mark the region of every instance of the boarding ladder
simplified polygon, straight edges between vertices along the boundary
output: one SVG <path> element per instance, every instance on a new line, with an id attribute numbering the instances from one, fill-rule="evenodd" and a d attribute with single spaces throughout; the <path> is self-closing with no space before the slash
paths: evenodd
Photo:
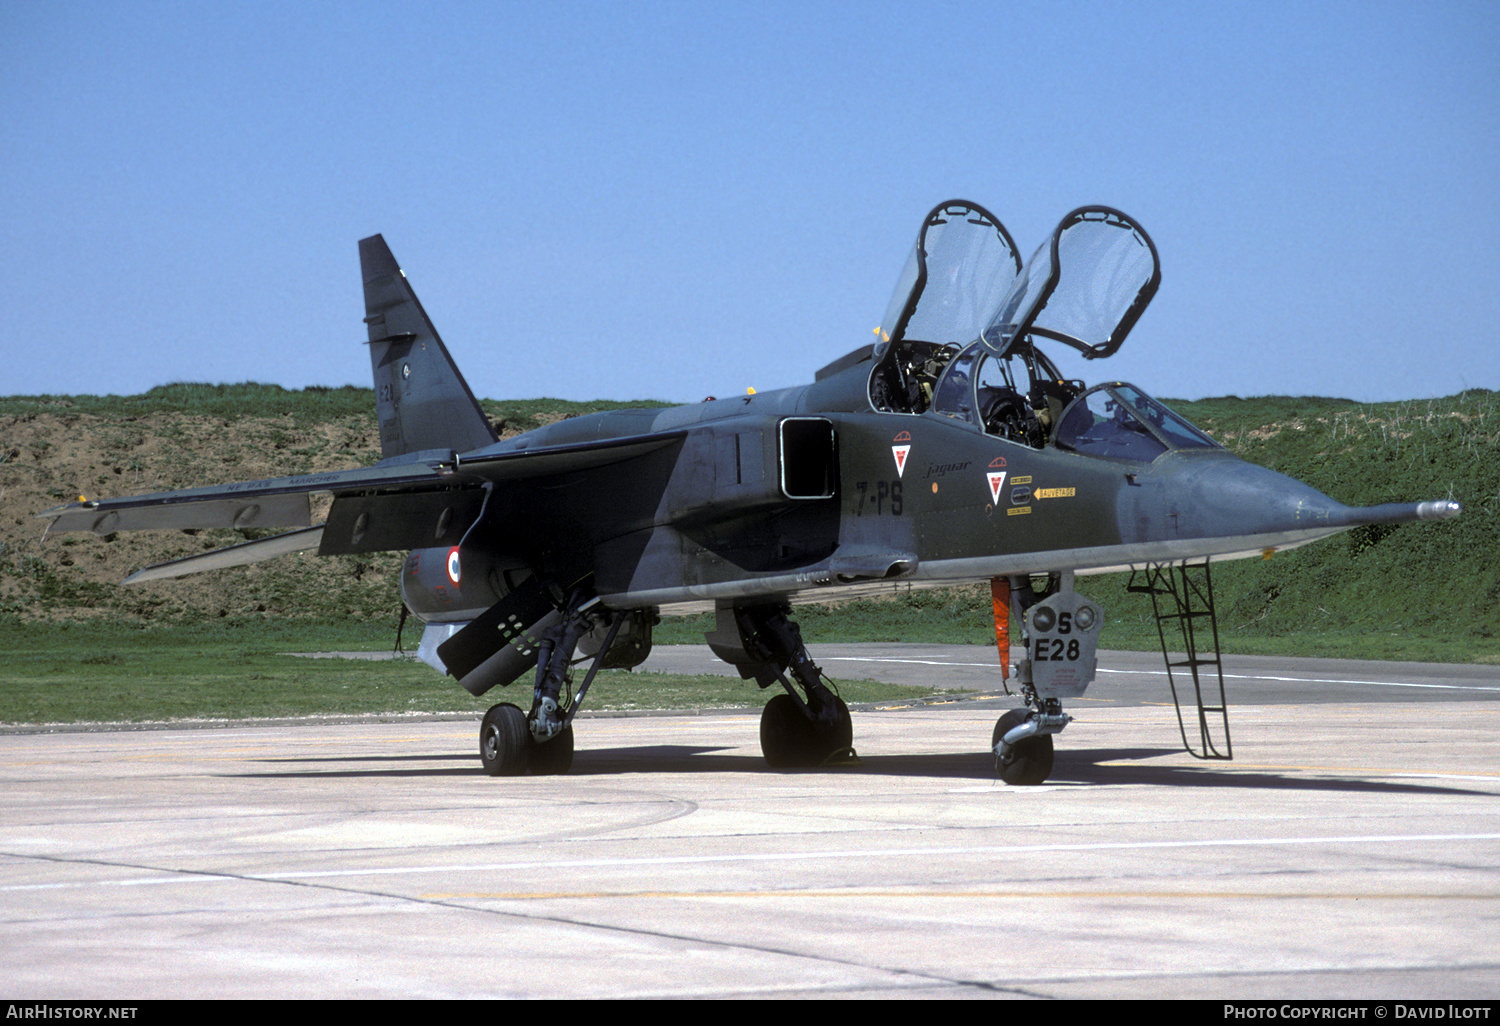
<path id="1" fill-rule="evenodd" d="M 1186 750 L 1198 759 L 1231 760 L 1232 752 L 1210 568 L 1206 558 L 1201 564 L 1151 564 L 1133 571 L 1126 590 L 1150 595 L 1180 730 Z M 1187 670 L 1191 677 L 1198 724 L 1198 743 L 1190 742 L 1173 670 Z M 1168 649 L 1166 624 L 1169 620 L 1176 622 L 1187 658 L 1175 659 Z M 1212 651 L 1205 653 L 1199 649 L 1198 626 L 1205 618 L 1212 636 Z M 1211 676 L 1205 693 L 1204 675 L 1199 670 L 1210 666 L 1217 681 L 1217 704 L 1213 704 L 1214 696 Z M 1214 737 L 1214 728 L 1220 731 L 1222 752 Z"/>

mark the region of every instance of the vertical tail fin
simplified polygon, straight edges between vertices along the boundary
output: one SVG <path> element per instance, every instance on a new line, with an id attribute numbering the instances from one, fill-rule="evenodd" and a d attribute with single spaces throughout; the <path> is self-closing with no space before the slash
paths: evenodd
<path id="1" fill-rule="evenodd" d="M 359 248 L 383 459 L 430 449 L 473 450 L 494 442 L 498 438 L 440 339 L 381 234 L 360 240 Z"/>

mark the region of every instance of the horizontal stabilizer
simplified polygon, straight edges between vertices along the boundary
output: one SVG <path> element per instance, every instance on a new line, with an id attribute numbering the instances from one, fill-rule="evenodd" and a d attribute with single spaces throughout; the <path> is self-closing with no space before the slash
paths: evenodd
<path id="1" fill-rule="evenodd" d="M 128 576 L 122 583 L 133 584 L 179 577 L 201 572 L 244 565 L 315 548 L 319 545 L 324 528 L 320 525 L 314 527 L 236 545 L 148 567 Z"/>

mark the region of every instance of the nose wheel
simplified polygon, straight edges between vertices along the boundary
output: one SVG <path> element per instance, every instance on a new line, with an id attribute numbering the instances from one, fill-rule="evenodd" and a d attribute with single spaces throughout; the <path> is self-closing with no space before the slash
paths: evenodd
<path id="1" fill-rule="evenodd" d="M 1038 734 L 1021 738 L 1006 746 L 1002 741 L 1007 734 L 1028 722 L 1032 715 L 1026 709 L 1014 709 L 1007 712 L 997 721 L 992 736 L 992 747 L 995 751 L 996 774 L 1009 785 L 1034 786 L 1045 782 L 1053 767 L 1054 749 L 1052 734 Z"/>

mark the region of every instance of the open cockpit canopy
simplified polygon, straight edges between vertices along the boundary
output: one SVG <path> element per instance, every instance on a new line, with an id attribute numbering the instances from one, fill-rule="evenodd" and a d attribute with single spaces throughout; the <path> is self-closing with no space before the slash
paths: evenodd
<path id="1" fill-rule="evenodd" d="M 1105 206 L 1084 206 L 1066 215 L 1024 268 L 1012 239 L 998 219 L 977 204 L 951 199 L 928 213 L 882 323 L 869 380 L 869 401 L 876 411 L 912 414 L 934 413 L 967 421 L 995 434 L 1035 447 L 1065 442 L 1059 431 L 1064 412 L 1087 387 L 1082 381 L 1065 380 L 1038 344 L 1043 339 L 1069 346 L 1091 360 L 1115 354 L 1153 296 L 1161 280 L 1156 248 L 1144 230 L 1124 213 Z M 1147 446 L 1164 442 L 1167 448 L 1194 447 L 1203 436 L 1179 418 L 1140 411 L 1116 419 L 1132 436 L 1092 426 L 1111 419 L 1118 403 L 1130 407 L 1130 399 L 1102 394 L 1090 402 L 1111 404 L 1086 426 L 1080 413 L 1069 448 L 1099 454 L 1143 453 Z"/>
<path id="2" fill-rule="evenodd" d="M 937 205 L 926 217 L 884 317 L 874 349 L 875 365 L 868 384 L 871 407 L 884 412 L 920 413 L 928 408 L 939 373 L 961 348 L 973 344 L 998 311 L 1022 268 L 1017 248 L 1003 225 L 985 209 L 969 201 L 951 200 Z"/>
<path id="3" fill-rule="evenodd" d="M 1107 357 L 1116 352 L 1161 283 L 1157 252 L 1147 233 L 1124 214 L 1106 206 L 1082 207 L 1068 214 L 1027 264 L 979 337 L 986 351 L 1004 359 L 1029 347 L 1033 336 L 1065 343 L 1090 359 Z"/>
<path id="4" fill-rule="evenodd" d="M 1008 440 L 1036 448 L 1052 445 L 1086 455 L 1147 462 L 1168 451 L 1217 447 L 1203 432 L 1134 386 L 1113 382 L 1090 389 L 1084 382 L 1064 379 L 1038 343 L 1044 339 L 1071 347 L 1090 360 L 1114 355 L 1156 292 L 1161 278 L 1156 248 L 1147 233 L 1127 215 L 1106 206 L 1084 206 L 1066 215 L 1024 268 L 1011 238 L 996 217 L 974 203 L 951 199 L 928 213 L 882 323 L 869 380 L 870 404 L 882 412 L 947 416 Z"/>
<path id="5" fill-rule="evenodd" d="M 1007 230 L 992 214 L 976 204 L 958 199 L 939 204 L 928 214 L 897 285 L 881 327 L 881 344 L 910 338 L 933 343 L 963 345 L 975 340 L 994 316 L 1021 270 L 1019 253 Z"/>

